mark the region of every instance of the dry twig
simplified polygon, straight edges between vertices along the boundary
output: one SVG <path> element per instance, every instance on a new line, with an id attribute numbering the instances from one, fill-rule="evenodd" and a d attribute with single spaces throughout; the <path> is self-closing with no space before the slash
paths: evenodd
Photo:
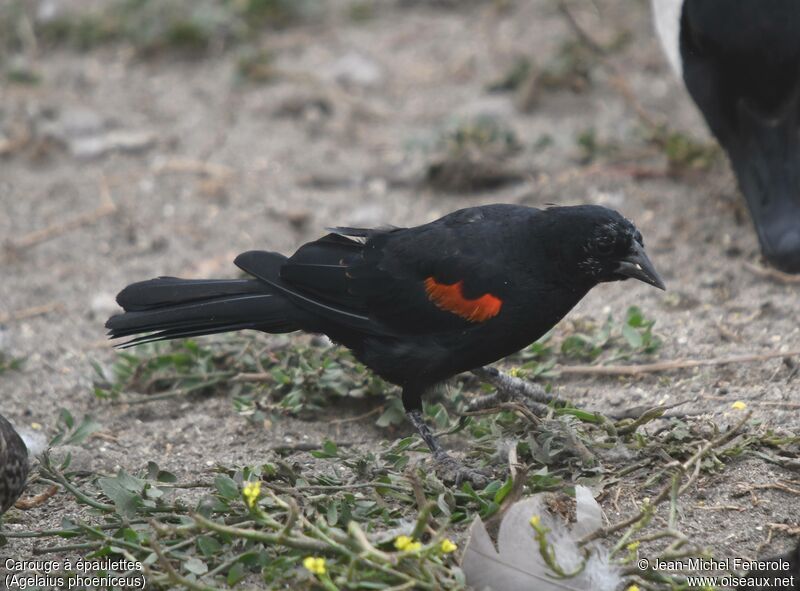
<path id="1" fill-rule="evenodd" d="M 34 317 L 47 314 L 51 312 L 60 310 L 64 306 L 59 302 L 51 302 L 43 305 L 33 306 L 10 312 L 0 313 L 0 324 L 6 323 L 12 321 L 17 321 Z"/>
<path id="2" fill-rule="evenodd" d="M 553 369 L 561 374 L 574 375 L 633 376 L 679 369 L 688 369 L 697 367 L 756 362 L 777 358 L 800 357 L 800 350 L 791 350 L 783 352 L 773 352 L 761 354 L 749 354 L 703 359 L 682 359 L 637 365 L 596 365 L 558 365 Z"/>
<path id="3" fill-rule="evenodd" d="M 759 276 L 765 278 L 784 284 L 800 284 L 800 275 L 795 275 L 783 272 L 776 269 L 761 266 L 745 261 L 744 265 L 746 269 Z"/>
<path id="4" fill-rule="evenodd" d="M 52 485 L 43 492 L 27 499 L 20 499 L 16 501 L 15 506 L 17 509 L 24 510 L 28 510 L 42 505 L 50 498 L 57 494 L 59 487 Z"/>
<path id="5" fill-rule="evenodd" d="M 747 495 L 754 490 L 778 490 L 789 493 L 789 494 L 800 495 L 800 489 L 794 488 L 790 485 L 791 483 L 777 481 L 775 482 L 760 484 L 750 484 L 741 486 L 738 490 L 732 492 L 731 496 L 735 498 Z"/>
<path id="6" fill-rule="evenodd" d="M 223 178 L 231 176 L 235 171 L 228 166 L 190 159 L 171 159 L 165 162 L 159 163 L 152 168 L 153 172 L 157 174 L 180 173 L 187 173 L 205 175 L 205 176 Z"/>
<path id="7" fill-rule="evenodd" d="M 675 492 L 679 493 L 685 491 L 696 479 L 699 471 L 694 465 L 699 464 L 708 452 L 723 445 L 732 439 L 748 421 L 753 414 L 748 411 L 738 423 L 726 432 L 709 441 L 687 460 L 676 466 L 677 470 L 676 475 L 670 482 L 666 483 L 659 493 L 650 501 L 648 506 L 644 508 L 634 515 L 620 522 L 597 530 L 585 536 L 578 543 L 582 546 L 594 540 L 606 537 L 611 534 L 634 525 L 641 520 L 646 518 L 651 508 L 657 506 L 670 497 L 679 481 L 674 479 L 687 473 L 691 469 L 695 469 L 684 485 Z"/>
<path id="8" fill-rule="evenodd" d="M 50 240 L 68 232 L 93 223 L 115 212 L 117 208 L 111 197 L 107 182 L 103 179 L 100 184 L 100 191 L 102 202 L 96 209 L 26 234 L 15 240 L 8 240 L 5 246 L 7 250 L 13 254 Z"/>

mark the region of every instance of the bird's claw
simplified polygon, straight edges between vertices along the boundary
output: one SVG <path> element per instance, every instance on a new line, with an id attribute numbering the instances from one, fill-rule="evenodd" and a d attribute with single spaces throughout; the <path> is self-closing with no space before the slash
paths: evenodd
<path id="1" fill-rule="evenodd" d="M 541 397 L 533 395 L 527 391 L 516 391 L 511 393 L 509 397 L 510 401 L 519 403 L 527 408 L 532 412 L 538 416 L 544 416 L 548 410 L 548 406 L 541 402 Z M 554 397 L 552 400 L 557 401 Z M 540 389 L 544 393 L 544 389 Z"/>
<path id="2" fill-rule="evenodd" d="M 484 410 L 508 402 L 513 402 L 521 404 L 538 416 L 546 414 L 549 405 L 554 403 L 558 405 L 564 405 L 538 384 L 513 376 L 503 373 L 492 367 L 475 368 L 472 373 L 482 380 L 496 387 L 496 392 L 476 397 L 466 408 L 470 412 Z"/>
<path id="3" fill-rule="evenodd" d="M 465 481 L 470 482 L 474 489 L 484 489 L 491 481 L 491 476 L 487 471 L 470 468 L 466 466 L 448 454 L 442 453 L 435 458 L 437 473 L 441 479 L 447 482 L 454 482 L 458 488 Z"/>

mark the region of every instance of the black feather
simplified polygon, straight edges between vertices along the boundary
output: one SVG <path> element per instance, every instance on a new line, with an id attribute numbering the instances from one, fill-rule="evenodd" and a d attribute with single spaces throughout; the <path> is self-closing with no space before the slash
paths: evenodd
<path id="1" fill-rule="evenodd" d="M 357 228 L 340 226 L 325 228 L 334 234 L 346 237 L 369 238 L 378 234 L 392 232 L 397 230 L 401 230 L 404 228 L 388 225 L 375 228 Z"/>
<path id="2" fill-rule="evenodd" d="M 125 311 L 134 311 L 151 309 L 157 307 L 194 301 L 218 298 L 222 296 L 263 293 L 264 286 L 259 282 L 248 279 L 236 280 L 190 280 L 171 277 L 160 277 L 155 279 L 134 283 L 123 289 L 117 296 L 116 301 Z"/>
<path id="3" fill-rule="evenodd" d="M 304 294 L 284 283 L 280 277 L 282 267 L 286 260 L 283 256 L 276 253 L 261 251 L 248 251 L 237 256 L 234 263 L 243 270 L 266 282 L 300 307 L 327 319 L 369 334 L 386 334 L 386 330 L 381 325 L 370 320 L 368 316 L 347 310 L 337 305 L 331 305 Z"/>
<path id="4" fill-rule="evenodd" d="M 203 281 L 172 278 L 161 278 L 134 284 L 126 288 L 117 298 L 127 311 L 109 318 L 105 325 L 112 339 L 146 333 L 155 333 L 131 340 L 121 346 L 188 336 L 199 336 L 249 328 L 260 329 L 277 333 L 295 331 L 298 327 L 292 318 L 297 309 L 283 298 L 275 297 L 264 282 L 252 280 L 225 280 Z"/>

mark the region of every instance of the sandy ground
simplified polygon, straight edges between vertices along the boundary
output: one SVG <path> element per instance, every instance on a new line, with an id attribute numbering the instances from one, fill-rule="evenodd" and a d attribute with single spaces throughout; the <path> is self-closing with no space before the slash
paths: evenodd
<path id="1" fill-rule="evenodd" d="M 0 239 L 13 245 L 31 233 L 95 210 L 110 198 L 117 210 L 4 255 L 0 285 L 0 314 L 41 306 L 58 306 L 48 313 L 0 324 L 0 351 L 25 360 L 23 370 L 0 375 L 0 412 L 19 425 L 38 423 L 51 430 L 61 407 L 78 417 L 91 412 L 116 441 L 89 440 L 78 458 L 92 470 L 139 469 L 152 459 L 183 476 L 200 473 L 216 462 L 249 462 L 282 438 L 322 440 L 330 426 L 287 418 L 262 431 L 234 413 L 229 399 L 171 400 L 136 409 L 94 399 L 91 360 L 109 364 L 115 354 L 104 338 L 103 320 L 114 311 L 113 295 L 127 283 L 159 275 L 232 277 L 234 254 L 253 248 L 290 251 L 331 225 L 419 224 L 457 208 L 483 203 L 515 201 L 531 205 L 600 203 L 617 209 L 636 222 L 669 289 L 666 293 L 631 283 L 603 285 L 593 291 L 569 317 L 602 320 L 610 310 L 620 317 L 629 305 L 639 304 L 665 341 L 659 359 L 699 358 L 800 349 L 798 286 L 770 281 L 745 268 L 758 260 L 757 242 L 726 164 L 678 180 L 662 175 L 642 180 L 629 173 L 631 162 L 580 166 L 575 136 L 588 129 L 642 157 L 632 163 L 663 169 L 664 159 L 644 146 L 636 117 L 601 67 L 594 68 L 587 92 L 545 91 L 530 114 L 517 111 L 511 95 L 486 91 L 522 55 L 544 63 L 572 33 L 550 2 L 470 3 L 458 9 L 415 3 L 381 2 L 370 20 L 355 23 L 335 10 L 325 20 L 266 34 L 259 42 L 276 54 L 277 79 L 263 86 L 235 81 L 235 50 L 194 61 L 165 56 L 143 61 L 119 44 L 80 54 L 64 50 L 42 53 L 35 59 L 40 85 L 0 85 L 0 127 L 8 133 L 21 121 L 39 133 L 37 142 L 0 159 Z M 731 402 L 741 400 L 776 429 L 799 430 L 797 380 L 791 366 L 775 358 L 765 362 L 704 368 L 636 379 L 559 379 L 554 386 L 590 408 L 610 411 L 632 405 L 687 401 L 683 411 L 705 413 L 723 426 L 732 422 Z M 530 177 L 523 182 L 480 193 L 444 194 L 414 182 L 444 126 L 455 117 L 489 112 L 509 125 L 523 144 L 519 161 Z M 601 36 L 628 29 L 634 40 L 612 57 L 643 107 L 694 137 L 708 138 L 704 124 L 660 53 L 644 2 L 601 2 L 602 20 L 588 18 L 588 28 Z M 798 523 L 800 496 L 766 490 L 758 507 L 736 500 L 746 511 L 701 511 L 689 501 L 683 509 L 686 527 L 730 555 L 753 556 L 772 522 Z M 730 504 L 729 491 L 740 483 L 764 484 L 793 476 L 764 463 L 744 459 L 722 477 L 703 476 L 697 486 L 709 505 Z M 112 130 L 151 138 L 144 148 L 89 157 L 68 146 L 76 137 L 106 135 Z M 14 515 L 6 527 L 31 529 L 59 522 L 60 496 L 42 508 Z M 347 438 L 367 443 L 387 436 L 368 420 L 348 425 Z M 26 555 L 31 546 L 14 540 L 13 554 Z M 767 553 L 784 546 L 778 535 Z M 547 148 L 536 148 L 542 137 L 552 138 Z"/>

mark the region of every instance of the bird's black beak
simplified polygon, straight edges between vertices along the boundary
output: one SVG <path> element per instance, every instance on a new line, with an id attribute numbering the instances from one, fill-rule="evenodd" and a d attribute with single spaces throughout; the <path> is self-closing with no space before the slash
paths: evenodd
<path id="1" fill-rule="evenodd" d="M 741 101 L 738 111 L 738 129 L 728 141 L 726 146 L 757 232 L 763 255 L 772 265 L 786 272 L 800 273 L 800 127 L 798 123 L 798 99 L 796 95 L 788 108 L 780 114 L 769 116 L 756 112 Z"/>
<path id="2" fill-rule="evenodd" d="M 637 242 L 633 240 L 633 245 L 628 255 L 620 260 L 619 264 L 615 272 L 625 277 L 634 278 L 663 290 L 666 290 L 666 286 L 655 269 L 641 245 Z"/>

